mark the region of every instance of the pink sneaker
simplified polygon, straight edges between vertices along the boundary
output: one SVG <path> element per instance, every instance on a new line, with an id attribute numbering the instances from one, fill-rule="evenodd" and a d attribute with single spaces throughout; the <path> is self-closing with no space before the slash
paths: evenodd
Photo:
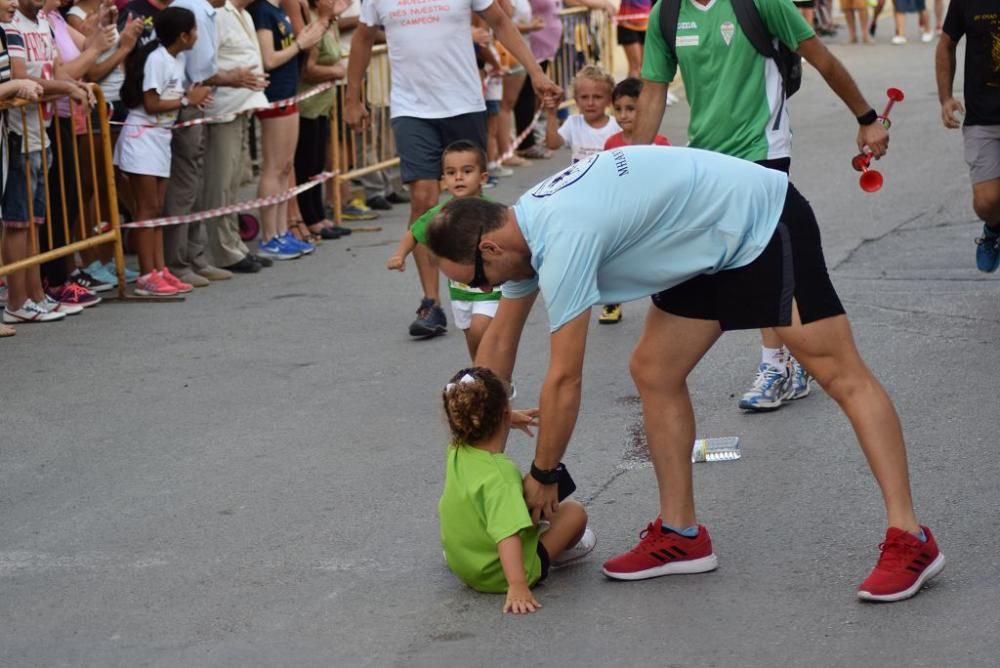
<path id="1" fill-rule="evenodd" d="M 135 290 L 135 294 L 142 296 L 174 296 L 178 294 L 178 290 L 166 282 L 159 272 L 154 271 L 148 274 L 140 276 L 137 280 Z"/>
<path id="2" fill-rule="evenodd" d="M 167 267 L 164 267 L 159 273 L 161 277 L 167 284 L 176 289 L 178 293 L 184 294 L 192 292 L 194 286 L 183 281 L 182 281 L 173 275 Z"/>

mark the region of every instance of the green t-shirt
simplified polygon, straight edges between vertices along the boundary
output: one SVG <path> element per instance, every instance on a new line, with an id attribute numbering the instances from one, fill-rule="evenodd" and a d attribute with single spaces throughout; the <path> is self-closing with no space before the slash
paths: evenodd
<path id="1" fill-rule="evenodd" d="M 537 553 L 538 531 L 533 525 L 524 499 L 521 473 L 513 461 L 503 454 L 496 454 L 471 446 L 451 446 L 448 451 L 444 489 L 438 506 L 441 529 L 441 541 L 449 568 L 465 583 L 476 590 L 489 593 L 507 592 L 508 586 L 498 554 L 497 543 L 515 534 L 520 534 L 528 585 L 536 584 L 541 574 L 541 560 Z"/>
<path id="2" fill-rule="evenodd" d="M 486 292 L 480 289 L 471 287 L 463 283 L 449 279 L 449 285 L 450 297 L 452 301 L 498 301 L 502 295 L 501 290 L 498 286 L 490 292 Z M 426 245 L 426 228 L 434 217 L 450 199 L 433 207 L 420 216 L 410 227 L 410 231 L 418 243 Z M 480 195 L 484 200 L 494 201 L 487 197 Z"/>
<path id="3" fill-rule="evenodd" d="M 671 82 L 679 64 L 691 110 L 688 132 L 691 147 L 710 150 L 753 161 L 789 157 L 791 148 L 791 130 L 779 72 L 773 61 L 760 55 L 741 30 L 730 0 L 711 0 L 707 7 L 690 0 L 681 0 L 674 57 L 666 45 L 660 27 L 660 11 L 664 3 L 654 5 L 649 19 L 645 45 L 642 78 L 663 83 Z M 785 0 L 754 0 L 767 29 L 790 49 L 796 50 L 800 43 L 816 35 L 792 2 Z"/>

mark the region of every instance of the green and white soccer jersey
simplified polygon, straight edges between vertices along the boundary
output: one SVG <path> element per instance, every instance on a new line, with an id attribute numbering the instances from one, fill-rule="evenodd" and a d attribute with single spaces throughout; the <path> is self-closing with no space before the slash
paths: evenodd
<path id="1" fill-rule="evenodd" d="M 681 0 L 674 57 L 666 45 L 660 26 L 659 14 L 664 3 L 657 3 L 651 13 L 646 36 L 642 78 L 667 84 L 673 79 L 679 64 L 691 110 L 688 134 L 691 147 L 710 150 L 753 161 L 790 157 L 791 130 L 779 72 L 774 62 L 760 55 L 740 28 L 730 0 L 711 0 L 706 6 L 691 0 Z M 789 0 L 754 0 L 768 31 L 791 49 L 796 50 L 800 43 L 816 35 Z"/>
<path id="2" fill-rule="evenodd" d="M 500 301 L 501 291 L 499 287 L 487 292 L 480 289 L 471 287 L 463 283 L 449 279 L 449 287 L 450 299 L 454 302 Z M 417 242 L 426 245 L 426 229 L 428 224 L 447 202 L 442 202 L 430 209 L 419 217 L 409 229 Z M 493 201 L 486 197 L 482 197 L 488 201 Z"/>

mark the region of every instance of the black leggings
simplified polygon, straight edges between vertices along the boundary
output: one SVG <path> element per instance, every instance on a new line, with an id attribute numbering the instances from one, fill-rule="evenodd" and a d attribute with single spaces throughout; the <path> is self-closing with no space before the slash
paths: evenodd
<path id="1" fill-rule="evenodd" d="M 536 99 L 530 77 L 526 77 L 514 107 L 515 124 L 517 137 L 524 132 L 534 119 Z M 525 150 L 534 146 L 535 142 L 534 133 L 529 133 L 525 139 L 518 145 L 517 150 Z M 543 71 L 547 72 L 548 60 L 538 63 Z"/>
<path id="2" fill-rule="evenodd" d="M 294 164 L 296 183 L 301 184 L 324 170 L 329 149 L 330 131 L 330 119 L 324 116 L 314 119 L 300 117 L 299 139 L 296 149 Z M 324 189 L 321 184 L 297 195 L 297 200 L 303 220 L 309 226 L 317 224 L 325 218 L 325 210 L 323 198 Z"/>

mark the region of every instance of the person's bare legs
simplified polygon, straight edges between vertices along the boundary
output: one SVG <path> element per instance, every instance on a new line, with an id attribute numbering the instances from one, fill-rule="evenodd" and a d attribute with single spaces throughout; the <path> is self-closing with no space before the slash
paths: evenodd
<path id="1" fill-rule="evenodd" d="M 500 103 L 501 107 L 498 122 L 497 138 L 498 142 L 498 153 L 501 158 L 508 152 L 514 132 L 513 127 L 513 109 L 526 77 L 522 75 L 506 75 L 503 80 L 503 90 Z M 523 159 L 514 157 L 514 161 L 518 164 L 524 163 Z"/>
<path id="2" fill-rule="evenodd" d="M 793 325 L 776 330 L 788 348 L 831 397 L 836 401 L 850 421 L 871 469 L 882 492 L 889 526 L 912 532 L 919 530 L 912 504 L 905 447 L 900 422 L 891 399 L 865 364 L 856 349 L 848 319 L 842 315 L 802 325 L 797 308 L 793 308 Z"/>
<path id="3" fill-rule="evenodd" d="M 413 254 L 423 292 L 425 298 L 432 299 L 435 303 L 440 304 L 439 281 L 438 270 L 428 249 L 422 244 L 418 244 L 414 250 Z M 437 204 L 439 193 L 439 181 L 430 179 L 419 179 L 409 183 L 411 200 L 409 227 L 424 213 Z"/>
<path id="4" fill-rule="evenodd" d="M 858 30 L 864 43 L 873 45 L 874 41 L 867 31 L 867 28 L 869 24 L 869 18 L 867 4 L 859 10 L 856 10 L 858 17 Z"/>
<path id="5" fill-rule="evenodd" d="M 894 10 L 895 34 L 898 37 L 905 37 L 905 14 Z"/>
<path id="6" fill-rule="evenodd" d="M 2 230 L 2 254 L 5 263 L 10 264 L 27 258 L 29 254 L 28 229 L 9 226 Z M 13 311 L 20 309 L 28 298 L 27 287 L 27 275 L 28 269 L 22 269 L 11 273 L 6 276 L 6 281 L 8 289 L 8 310 Z"/>
<path id="7" fill-rule="evenodd" d="M 993 179 L 973 184 L 973 205 L 976 215 L 988 226 L 994 229 L 1000 229 L 1000 179 Z"/>
<path id="8" fill-rule="evenodd" d="M 465 338 L 472 362 L 474 364 L 479 345 L 492 319 L 486 315 L 474 314 L 472 317 L 470 327 L 464 331 Z"/>
<path id="9" fill-rule="evenodd" d="M 292 169 L 295 147 L 297 142 L 299 118 L 297 113 L 286 116 L 260 119 L 262 140 L 262 161 L 260 179 L 258 187 L 258 197 L 267 197 L 279 194 L 286 188 Z M 275 236 L 287 232 L 287 204 L 260 207 L 261 238 L 265 243 Z"/>
<path id="10" fill-rule="evenodd" d="M 559 503 L 558 511 L 547 517 L 550 524 L 549 529 L 542 533 L 539 539 L 550 559 L 555 560 L 561 553 L 577 544 L 583 535 L 587 525 L 588 517 L 584 507 L 578 502 L 574 500 L 565 500 Z"/>
<path id="11" fill-rule="evenodd" d="M 685 318 L 666 313 L 655 306 L 650 306 L 643 333 L 630 361 L 630 370 L 641 399 L 647 441 L 659 489 L 660 515 L 663 523 L 676 527 L 688 527 L 696 524 L 691 467 L 691 451 L 695 436 L 695 418 L 686 382 L 687 376 L 722 333 L 718 322 Z"/>
<path id="12" fill-rule="evenodd" d="M 643 43 L 635 42 L 621 46 L 625 53 L 628 66 L 628 76 L 632 78 L 639 78 L 642 66 L 643 52 Z"/>
<path id="13" fill-rule="evenodd" d="M 844 11 L 844 15 L 849 33 L 849 43 L 856 43 L 859 41 L 856 27 L 855 16 L 855 10 L 849 9 Z M 864 24 L 862 24 L 862 32 L 864 29 Z"/>
<path id="14" fill-rule="evenodd" d="M 944 6 L 944 0 L 934 0 L 933 4 L 935 23 L 935 32 L 940 33 L 942 29 L 945 15 Z"/>

